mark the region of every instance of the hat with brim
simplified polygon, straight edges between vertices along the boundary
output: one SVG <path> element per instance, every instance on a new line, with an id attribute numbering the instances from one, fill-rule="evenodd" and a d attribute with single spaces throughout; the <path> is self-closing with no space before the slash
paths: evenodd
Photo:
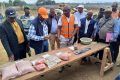
<path id="1" fill-rule="evenodd" d="M 40 14 L 43 18 L 47 19 L 48 17 L 48 10 L 46 8 L 42 7 L 41 6 L 38 10 L 38 14 Z"/>
<path id="2" fill-rule="evenodd" d="M 45 19 L 49 18 L 48 17 L 48 15 L 40 15 Z"/>
<path id="3" fill-rule="evenodd" d="M 78 5 L 77 8 L 84 8 L 84 5 Z"/>
<path id="4" fill-rule="evenodd" d="M 9 9 L 6 9 L 5 13 L 7 17 L 16 17 L 16 13 L 15 9 L 11 8 L 7 8 Z"/>
<path id="5" fill-rule="evenodd" d="M 109 7 L 105 9 L 105 12 L 112 12 L 112 9 Z"/>

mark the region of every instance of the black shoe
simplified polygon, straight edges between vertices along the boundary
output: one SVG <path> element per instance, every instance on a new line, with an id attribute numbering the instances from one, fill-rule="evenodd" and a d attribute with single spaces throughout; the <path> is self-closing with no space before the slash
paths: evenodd
<path id="1" fill-rule="evenodd" d="M 71 67 L 71 65 L 66 65 L 67 67 Z"/>
<path id="2" fill-rule="evenodd" d="M 64 65 L 63 67 L 60 68 L 59 73 L 62 73 L 65 69 Z"/>

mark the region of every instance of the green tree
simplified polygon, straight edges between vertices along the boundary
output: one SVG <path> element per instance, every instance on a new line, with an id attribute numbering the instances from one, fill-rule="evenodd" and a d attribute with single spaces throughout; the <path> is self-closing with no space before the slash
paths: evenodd
<path id="1" fill-rule="evenodd" d="M 54 5 L 55 3 L 55 1 L 53 0 L 38 0 L 36 3 L 37 6 L 42 5 Z"/>
<path id="2" fill-rule="evenodd" d="M 37 2 L 43 2 L 45 0 L 37 0 Z"/>
<path id="3" fill-rule="evenodd" d="M 43 4 L 44 0 L 37 0 L 36 5 L 38 6 Z"/>
<path id="4" fill-rule="evenodd" d="M 23 6 L 27 4 L 25 1 L 18 0 L 14 0 L 13 5 L 16 6 Z"/>
<path id="5" fill-rule="evenodd" d="M 12 0 L 9 0 L 9 5 L 12 6 L 13 4 Z"/>

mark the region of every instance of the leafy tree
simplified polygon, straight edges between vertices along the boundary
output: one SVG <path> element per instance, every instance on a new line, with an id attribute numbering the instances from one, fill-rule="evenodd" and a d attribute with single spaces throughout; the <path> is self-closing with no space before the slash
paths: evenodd
<path id="1" fill-rule="evenodd" d="M 12 6 L 13 4 L 12 0 L 9 0 L 9 5 Z"/>
<path id="2" fill-rule="evenodd" d="M 44 0 L 37 0 L 37 2 L 42 2 L 46 0 Z"/>
<path id="3" fill-rule="evenodd" d="M 23 6 L 27 4 L 25 1 L 18 0 L 14 0 L 13 5 L 16 6 Z"/>
<path id="4" fill-rule="evenodd" d="M 38 0 L 36 3 L 37 6 L 42 5 L 54 5 L 55 3 L 55 1 L 53 0 Z"/>

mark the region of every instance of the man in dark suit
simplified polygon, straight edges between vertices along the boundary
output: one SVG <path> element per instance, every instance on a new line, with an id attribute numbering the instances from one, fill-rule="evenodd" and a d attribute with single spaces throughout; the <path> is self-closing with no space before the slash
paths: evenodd
<path id="1" fill-rule="evenodd" d="M 0 28 L 0 33 L 1 41 L 8 55 L 10 61 L 18 60 L 19 59 L 26 58 L 26 53 L 28 48 L 29 50 L 28 43 L 28 42 L 23 29 L 23 25 L 21 21 L 16 18 L 16 12 L 13 8 L 9 8 L 5 11 L 6 19 L 1 25 Z"/>
<path id="2" fill-rule="evenodd" d="M 92 15 L 93 15 L 92 11 L 89 11 L 87 14 L 86 18 L 81 19 L 80 22 L 81 26 L 80 27 L 79 34 L 79 38 L 78 42 L 80 42 L 80 38 L 85 37 L 92 38 L 96 27 L 95 25 L 96 21 L 92 19 Z"/>

